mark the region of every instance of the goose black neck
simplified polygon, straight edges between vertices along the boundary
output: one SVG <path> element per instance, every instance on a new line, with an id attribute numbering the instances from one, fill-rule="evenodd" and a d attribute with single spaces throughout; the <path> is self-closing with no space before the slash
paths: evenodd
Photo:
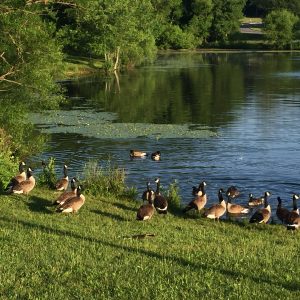
<path id="1" fill-rule="evenodd" d="M 67 169 L 68 168 L 64 167 L 64 176 L 67 177 Z"/>
<path id="2" fill-rule="evenodd" d="M 160 181 L 157 182 L 156 194 L 159 194 L 160 192 Z"/>
<path id="3" fill-rule="evenodd" d="M 269 195 L 265 194 L 264 199 L 264 206 L 266 209 L 269 204 L 268 201 L 268 196 Z"/>
<path id="4" fill-rule="evenodd" d="M 223 195 L 221 190 L 219 190 L 218 195 L 219 201 L 220 203 L 224 200 Z"/>
<path id="5" fill-rule="evenodd" d="M 228 203 L 231 203 L 232 199 L 229 194 L 228 196 L 227 194 Z M 223 196 L 222 197 L 223 199 Z"/>
<path id="6" fill-rule="evenodd" d="M 200 189 L 202 193 L 202 196 L 205 195 L 206 191 L 205 193 L 205 185 L 203 184 L 201 184 Z"/>
<path id="7" fill-rule="evenodd" d="M 293 199 L 293 210 L 297 210 L 298 209 L 297 204 L 297 199 L 294 194 Z"/>
<path id="8" fill-rule="evenodd" d="M 280 197 L 277 197 L 278 203 L 278 207 L 281 207 L 282 205 L 282 201 Z"/>

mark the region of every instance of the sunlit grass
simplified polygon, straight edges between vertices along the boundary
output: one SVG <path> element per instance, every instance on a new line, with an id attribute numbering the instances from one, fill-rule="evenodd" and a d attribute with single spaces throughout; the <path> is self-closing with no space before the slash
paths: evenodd
<path id="1" fill-rule="evenodd" d="M 3 299 L 135 299 L 249 299 L 258 298 L 267 299 L 271 294 L 274 299 L 298 299 L 300 295 L 299 244 L 299 233 L 287 232 L 283 225 L 257 225 L 227 222 L 215 222 L 201 218 L 198 214 L 183 215 L 179 214 L 155 215 L 149 222 L 140 222 L 135 220 L 137 209 L 142 203 L 128 199 L 119 200 L 113 197 L 93 197 L 86 194 L 86 203 L 76 215 L 65 215 L 54 213 L 54 207 L 50 206 L 57 193 L 49 190 L 35 189 L 30 196 L 0 195 L 1 207 L 0 223 L 1 241 L 0 251 L 1 259 L 0 292 Z M 135 235 L 154 234 L 138 240 Z"/>

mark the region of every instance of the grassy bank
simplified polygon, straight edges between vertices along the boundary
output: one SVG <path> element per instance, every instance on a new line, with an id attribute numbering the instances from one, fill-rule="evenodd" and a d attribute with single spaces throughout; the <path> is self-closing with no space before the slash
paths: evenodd
<path id="1" fill-rule="evenodd" d="M 87 57 L 77 56 L 75 56 L 67 55 L 64 61 L 64 70 L 63 75 L 65 78 L 69 78 L 73 77 L 90 75 L 99 72 L 103 67 L 103 63 L 104 62 L 99 59 L 95 59 Z"/>
<path id="2" fill-rule="evenodd" d="M 0 223 L 1 237 L 1 271 L 0 292 L 1 298 L 42 299 L 254 299 L 269 299 L 271 295 L 276 299 L 300 299 L 299 234 L 289 232 L 281 225 L 264 225 L 260 226 L 227 222 L 223 221 L 219 223 L 204 219 L 192 214 L 186 216 L 169 214 L 165 216 L 156 215 L 148 222 L 135 221 L 136 211 L 141 202 L 110 197 L 96 198 L 88 196 L 85 204 L 77 215 L 63 215 L 54 213 L 54 208 L 50 204 L 58 194 L 53 191 L 35 189 L 30 196 L 0 195 L 1 207 Z M 155 234 L 145 238 L 134 238 L 141 234 Z"/>

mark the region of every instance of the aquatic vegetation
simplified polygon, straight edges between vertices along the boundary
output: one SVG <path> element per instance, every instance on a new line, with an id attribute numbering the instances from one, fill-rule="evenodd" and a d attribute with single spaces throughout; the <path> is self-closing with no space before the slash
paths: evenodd
<path id="1" fill-rule="evenodd" d="M 55 171 L 55 158 L 51 157 L 50 157 L 48 162 L 47 164 L 43 162 L 43 169 L 41 175 L 40 173 L 38 177 L 38 181 L 37 181 L 39 186 L 46 186 L 52 189 L 56 188 L 55 187 L 55 184 L 57 180 L 57 179 Z"/>
<path id="2" fill-rule="evenodd" d="M 157 139 L 162 138 L 203 138 L 215 136 L 217 134 L 207 127 L 193 124 L 164 124 L 130 123 L 116 123 L 117 115 L 113 113 L 103 112 L 96 112 L 92 110 L 73 110 L 71 111 L 50 111 L 42 113 L 34 113 L 30 114 L 31 121 L 44 133 L 76 133 L 91 137 L 102 138 L 129 138 L 144 137 Z"/>
<path id="3" fill-rule="evenodd" d="M 122 195 L 126 193 L 127 188 L 125 184 L 125 170 L 115 165 L 110 161 L 106 162 L 104 165 L 100 165 L 98 161 L 92 160 L 85 165 L 83 173 L 83 186 L 87 193 L 95 196 L 102 195 L 112 195 L 118 196 Z"/>
<path id="4" fill-rule="evenodd" d="M 171 212 L 178 212 L 181 208 L 181 199 L 180 192 L 178 184 L 176 180 L 174 180 L 169 186 L 168 188 L 167 195 L 169 206 Z"/>

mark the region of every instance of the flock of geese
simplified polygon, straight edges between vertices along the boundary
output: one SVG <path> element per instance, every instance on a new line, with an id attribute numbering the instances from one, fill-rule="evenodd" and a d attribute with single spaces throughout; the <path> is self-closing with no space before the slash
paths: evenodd
<path id="1" fill-rule="evenodd" d="M 201 181 L 198 187 L 193 186 L 192 191 L 194 198 L 183 210 L 184 213 L 193 210 L 200 212 L 205 217 L 211 219 L 218 220 L 227 213 L 230 216 L 236 216 L 247 215 L 251 213 L 253 208 L 256 208 L 249 220 L 250 223 L 267 223 L 271 217 L 271 207 L 268 201 L 268 199 L 272 194 L 267 190 L 262 197 L 255 198 L 251 192 L 249 195 L 248 203 L 247 207 L 242 205 L 233 203 L 234 199 L 240 196 L 239 190 L 235 186 L 231 186 L 225 191 L 219 188 L 218 195 L 219 202 L 207 208 L 206 181 Z M 137 220 L 147 220 L 151 218 L 156 211 L 160 214 L 166 214 L 168 210 L 168 201 L 160 192 L 160 178 L 155 179 L 156 187 L 156 191 L 151 190 L 149 181 L 147 184 L 147 189 L 143 192 L 142 199 L 147 202 L 138 209 L 137 216 Z M 300 228 L 300 221 L 299 210 L 297 206 L 297 201 L 300 196 L 294 193 L 292 198 L 293 204 L 293 208 L 291 211 L 286 208 L 282 207 L 282 201 L 280 197 L 277 197 L 278 203 L 276 211 L 276 215 L 281 222 L 286 225 L 287 229 L 292 230 Z M 130 150 L 130 158 L 143 158 L 149 155 L 145 152 L 136 150 Z M 151 154 L 151 159 L 156 160 L 160 160 L 161 156 L 159 150 Z M 227 198 L 227 202 L 224 198 L 225 194 Z"/>
<path id="2" fill-rule="evenodd" d="M 85 202 L 85 197 L 82 193 L 82 186 L 80 185 L 76 186 L 76 179 L 75 177 L 71 179 L 71 191 L 67 191 L 69 184 L 69 179 L 67 169 L 67 165 L 64 165 L 63 170 L 64 176 L 55 183 L 55 189 L 62 192 L 53 203 L 53 205 L 57 205 L 56 210 L 57 212 L 68 213 L 76 213 L 82 206 Z M 19 165 L 19 173 L 14 177 L 10 181 L 5 190 L 7 193 L 22 194 L 28 195 L 32 191 L 35 186 L 36 182 L 31 168 L 29 166 L 25 172 L 25 163 L 21 162 Z"/>
<path id="3" fill-rule="evenodd" d="M 231 186 L 225 191 L 219 188 L 218 195 L 219 202 L 207 208 L 206 181 L 201 181 L 198 187 L 192 187 L 193 200 L 189 202 L 183 210 L 183 213 L 193 210 L 200 212 L 205 217 L 210 219 L 219 220 L 226 213 L 231 216 L 238 216 L 250 214 L 252 208 L 256 208 L 249 220 L 250 223 L 267 223 L 271 216 L 271 207 L 268 201 L 271 193 L 266 191 L 262 197 L 256 198 L 249 194 L 248 207 L 233 203 L 234 199 L 240 196 L 240 192 L 235 186 Z M 67 213 L 76 213 L 82 207 L 85 202 L 85 197 L 82 193 L 82 186 L 78 185 L 75 177 L 71 179 L 71 191 L 67 190 L 69 185 L 68 168 L 65 164 L 63 170 L 64 176 L 56 182 L 55 189 L 63 192 L 54 200 L 53 205 L 56 205 L 56 212 Z M 136 219 L 141 221 L 151 219 L 155 212 L 159 214 L 167 214 L 169 206 L 168 199 L 161 194 L 160 189 L 160 178 L 155 178 L 156 187 L 156 191 L 151 190 L 151 183 L 147 181 L 147 187 L 142 196 L 144 203 L 139 208 L 136 215 Z M 19 171 L 17 175 L 11 179 L 6 188 L 6 193 L 24 194 L 26 195 L 34 189 L 36 181 L 29 166 L 25 172 L 25 162 L 19 163 Z M 293 194 L 292 200 L 293 202 L 293 208 L 291 211 L 286 208 L 282 207 L 282 201 L 280 197 L 277 197 L 278 203 L 276 211 L 276 215 L 281 222 L 286 225 L 287 229 L 292 230 L 299 229 L 300 225 L 300 219 L 299 210 L 297 206 L 299 195 Z M 147 153 L 140 151 L 130 150 L 130 158 L 139 158 L 147 156 Z M 156 160 L 160 160 L 160 152 L 157 151 L 151 154 L 151 159 Z M 224 198 L 225 194 L 227 198 L 227 202 Z"/>

